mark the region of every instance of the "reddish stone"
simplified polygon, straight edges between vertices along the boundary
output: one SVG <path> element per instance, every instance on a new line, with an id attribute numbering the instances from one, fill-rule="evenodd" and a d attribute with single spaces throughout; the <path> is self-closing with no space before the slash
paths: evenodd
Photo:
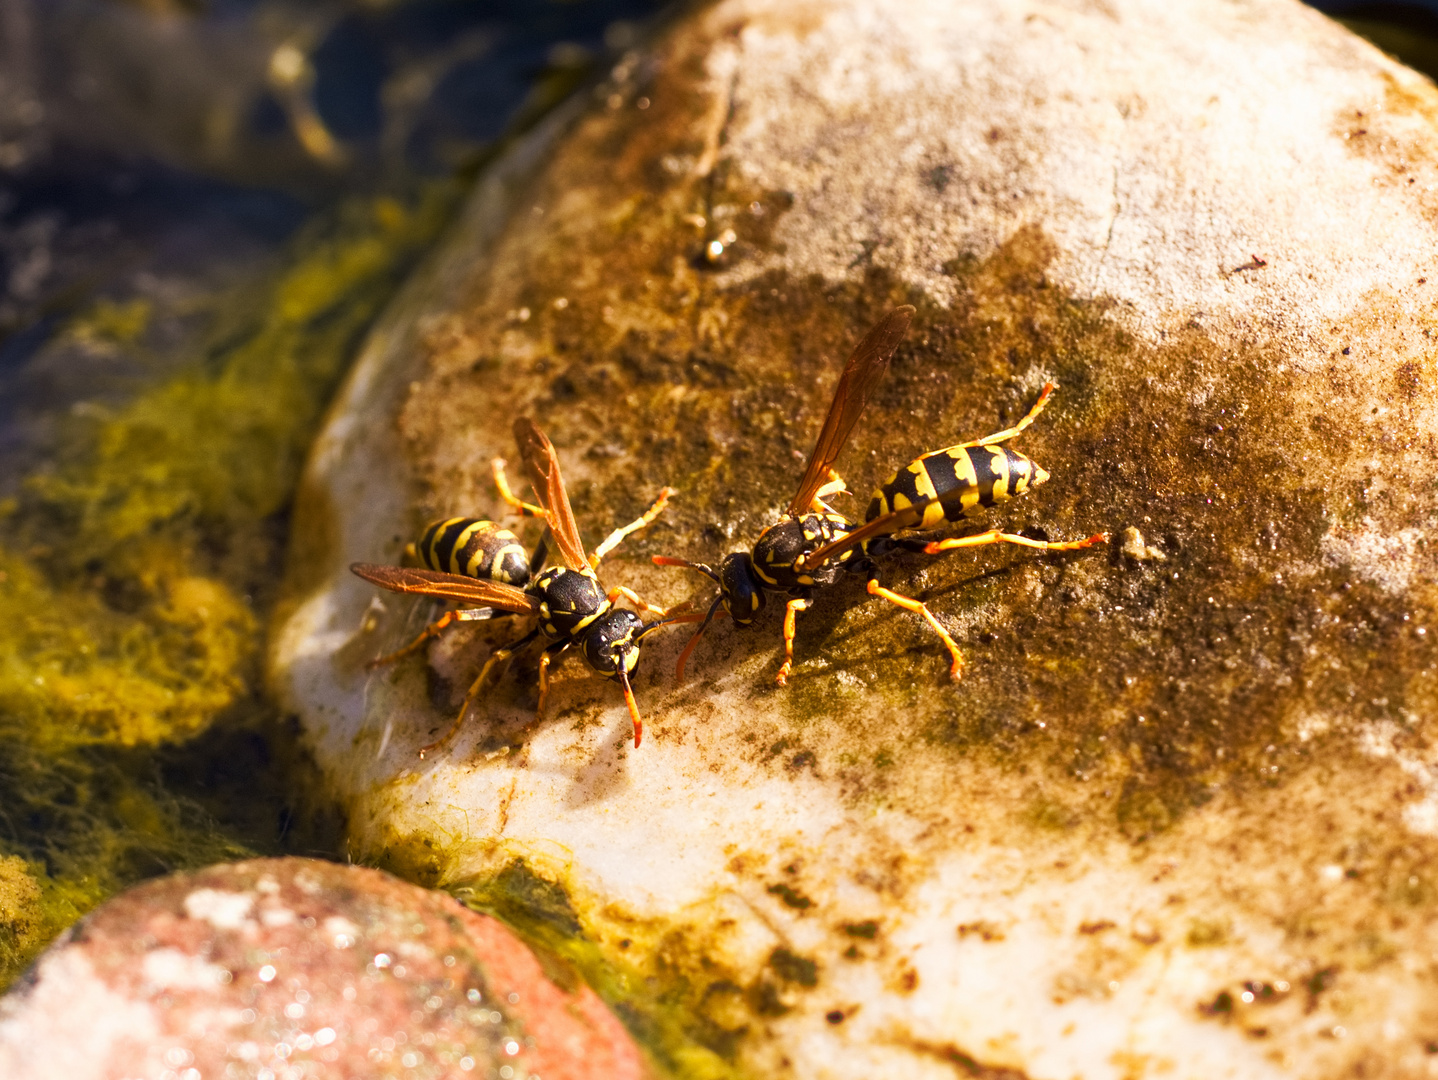
<path id="1" fill-rule="evenodd" d="M 374 870 L 289 858 L 245 862 L 162 879 L 134 888 L 96 910 L 43 955 L 31 972 L 0 1003 L 0 1075 L 9 1080 L 229 1080 L 312 1080 L 487 1077 L 496 1080 L 578 1080 L 583 1077 L 640 1078 L 650 1074 L 629 1035 L 589 988 L 562 989 L 547 978 L 533 954 L 498 921 L 469 911 L 446 894 L 425 890 Z"/>

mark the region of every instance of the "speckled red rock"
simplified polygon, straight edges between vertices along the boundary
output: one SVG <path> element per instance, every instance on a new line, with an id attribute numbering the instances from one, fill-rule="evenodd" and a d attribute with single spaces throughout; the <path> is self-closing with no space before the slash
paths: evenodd
<path id="1" fill-rule="evenodd" d="M 534 955 L 498 921 L 471 912 L 446 895 L 423 889 L 374 870 L 292 858 L 249 861 L 166 878 L 133 889 L 100 908 L 48 951 L 0 1005 L 0 1076 L 10 1080 L 101 1080 L 105 1078 L 307 1080 L 401 1076 L 408 1078 L 481 1077 L 515 1080 L 648 1077 L 644 1061 L 622 1026 L 586 986 L 569 993 L 547 979 Z"/>

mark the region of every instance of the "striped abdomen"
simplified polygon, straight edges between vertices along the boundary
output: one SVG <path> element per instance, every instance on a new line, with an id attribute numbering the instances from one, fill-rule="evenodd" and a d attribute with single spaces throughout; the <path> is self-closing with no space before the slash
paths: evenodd
<path id="1" fill-rule="evenodd" d="M 945 521 L 955 521 L 975 515 L 983 509 L 1018 496 L 1049 478 L 1049 474 L 1025 456 L 997 445 L 984 446 L 955 446 L 925 454 L 897 472 L 875 491 L 866 515 L 869 520 L 923 501 L 936 500 L 925 509 L 922 521 L 914 527 L 920 529 L 935 528 Z"/>
<path id="2" fill-rule="evenodd" d="M 415 548 L 415 557 L 431 570 L 506 583 L 522 588 L 528 583 L 530 576 L 528 557 L 515 534 L 491 521 L 471 518 L 451 518 L 430 523 Z"/>

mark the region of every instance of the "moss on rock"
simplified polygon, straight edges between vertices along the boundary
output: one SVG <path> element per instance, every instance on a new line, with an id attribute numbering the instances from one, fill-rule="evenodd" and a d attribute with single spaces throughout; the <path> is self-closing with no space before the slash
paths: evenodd
<path id="1" fill-rule="evenodd" d="M 447 217 L 456 188 L 437 183 L 407 205 L 391 198 L 357 199 L 301 236 L 273 279 L 211 300 L 216 324 L 193 362 L 77 432 L 61 460 L 30 477 L 0 517 L 0 787 L 7 810 L 0 846 L 24 858 L 35 893 L 13 947 L 0 940 L 0 988 L 12 980 L 42 943 L 103 899 L 143 877 L 256 853 L 228 836 L 205 804 L 168 793 L 160 772 L 208 767 L 193 751 L 164 749 L 201 738 L 222 716 L 261 739 L 279 726 L 260 694 L 262 630 L 279 590 L 286 517 L 310 434 L 362 334 L 411 262 Z M 141 304 L 100 303 L 77 316 L 65 333 L 115 349 L 138 349 L 149 311 Z M 274 777 L 251 778 L 247 793 L 223 788 L 237 799 L 284 798 Z M 290 822 L 259 821 L 254 837 L 277 850 Z M 299 768 L 297 755 L 266 754 L 274 769 Z M 213 807 L 243 819 L 244 809 Z"/>
<path id="2" fill-rule="evenodd" d="M 46 915 L 43 905 L 40 886 L 23 859 L 13 856 L 0 856 L 0 972 L 17 970 L 25 966 L 49 938 Z"/>

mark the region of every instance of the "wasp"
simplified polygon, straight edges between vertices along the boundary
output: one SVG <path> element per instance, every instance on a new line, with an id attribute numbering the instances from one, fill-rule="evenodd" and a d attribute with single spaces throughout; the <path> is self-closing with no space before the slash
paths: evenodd
<path id="1" fill-rule="evenodd" d="M 823 500 L 848 489 L 832 467 L 907 330 L 915 309 L 902 305 L 879 322 L 856 347 L 843 369 L 829 410 L 795 496 L 780 519 L 761 533 L 751 552 L 726 555 L 717 571 L 708 565 L 665 556 L 654 556 L 655 564 L 687 567 L 708 575 L 719 586 L 719 594 L 679 657 L 678 676 L 714 615 L 722 606 L 737 625 L 749 625 L 764 608 L 766 590 L 788 594 L 783 629 L 785 657 L 775 681 L 783 686 L 792 670 L 796 615 L 812 606 L 814 590 L 836 583 L 841 572 L 866 575 L 868 593 L 923 617 L 950 650 L 952 678 L 959 678 L 964 660 L 956 643 L 924 603 L 881 586 L 875 559 L 901 549 L 935 554 L 955 548 L 1005 542 L 1051 551 L 1076 550 L 1108 539 L 1103 533 L 1075 542 L 1047 542 L 993 530 L 977 535 L 932 542 L 895 534 L 970 517 L 1047 481 L 1049 474 L 1023 455 L 999 446 L 1027 428 L 1041 412 L 1055 386 L 1047 383 L 1038 402 L 1017 425 L 986 438 L 925 454 L 894 474 L 874 492 L 863 526 L 847 520 Z"/>
<path id="2" fill-rule="evenodd" d="M 665 617 L 668 613 L 647 603 L 624 585 L 605 591 L 595 574 L 602 559 L 631 534 L 653 522 L 676 492 L 667 486 L 643 516 L 613 532 L 587 557 L 566 492 L 556 452 L 548 439 L 530 419 L 520 417 L 513 430 L 540 505 L 524 503 L 509 490 L 502 460 L 494 461 L 495 482 L 504 500 L 524 514 L 544 519 L 561 564 L 542 568 L 548 549 L 542 538 L 531 565 L 514 535 L 490 522 L 469 518 L 444 519 L 429 526 L 408 557 L 425 564 L 423 568 L 360 563 L 350 566 L 355 575 L 390 591 L 442 598 L 465 606 L 445 613 L 402 649 L 372 661 L 371 666 L 389 663 L 416 649 L 454 623 L 492 618 L 497 613 L 520 615 L 534 624 L 524 635 L 494 651 L 469 688 L 455 720 L 441 737 L 420 750 L 421 757 L 449 740 L 495 669 L 541 636 L 545 644 L 540 656 L 538 715 L 542 717 L 551 664 L 575 646 L 592 668 L 621 685 L 632 722 L 636 749 L 641 743 L 643 727 L 631 683 L 643 637 L 672 622 L 694 621 L 698 616 Z M 645 624 L 635 612 L 614 606 L 622 596 L 643 612 L 657 613 L 661 620 Z"/>

